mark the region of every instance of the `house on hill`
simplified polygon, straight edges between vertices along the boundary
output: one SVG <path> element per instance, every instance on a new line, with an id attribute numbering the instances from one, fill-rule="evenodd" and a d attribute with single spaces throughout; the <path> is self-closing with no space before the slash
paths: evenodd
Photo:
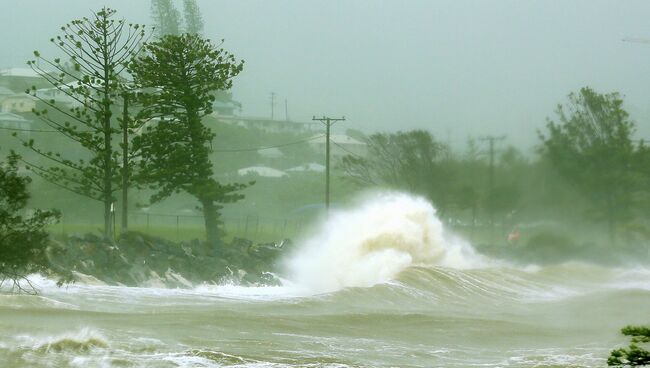
<path id="1" fill-rule="evenodd" d="M 29 137 L 29 132 L 28 130 L 32 128 L 32 121 L 26 119 L 19 115 L 14 114 L 9 112 L 0 112 L 0 129 L 11 132 L 18 132 L 25 137 Z"/>
<path id="2" fill-rule="evenodd" d="M 253 175 L 262 177 L 277 178 L 288 176 L 286 172 L 269 167 L 263 166 L 251 166 L 253 167 L 248 167 L 237 170 L 237 174 L 240 176 Z"/>
<path id="3" fill-rule="evenodd" d="M 315 172 L 320 173 L 325 172 L 326 168 L 324 165 L 317 163 L 309 163 L 302 165 L 291 168 L 286 170 L 286 171 L 291 172 Z"/>
<path id="4" fill-rule="evenodd" d="M 49 82 L 33 70 L 30 68 L 9 68 L 0 70 L 0 85 L 18 93 L 24 93 L 25 91 L 33 86 L 37 88 L 44 88 L 52 85 Z"/>
<path id="5" fill-rule="evenodd" d="M 284 157 L 284 156 L 283 152 L 279 149 L 275 147 L 270 147 L 272 148 L 265 148 L 257 150 L 257 153 L 261 156 L 265 158 L 274 159 L 278 159 Z"/>
<path id="6" fill-rule="evenodd" d="M 0 86 L 0 111 L 5 112 L 19 112 L 17 113 L 31 112 L 36 106 L 34 98 L 24 93 L 17 93 L 4 86 Z"/>
<path id="7" fill-rule="evenodd" d="M 228 116 L 226 115 L 212 114 L 215 118 L 223 123 L 243 127 L 249 129 L 258 129 L 265 132 L 274 133 L 291 133 L 295 134 L 308 133 L 318 131 L 322 128 L 320 124 L 312 122 L 300 122 L 288 120 L 276 120 L 260 117 L 249 117 L 232 115 Z"/>
<path id="8" fill-rule="evenodd" d="M 365 156 L 367 151 L 367 147 L 366 143 L 359 141 L 344 134 L 330 134 L 330 152 L 333 157 L 341 157 L 347 155 L 352 155 Z M 326 137 L 323 135 L 318 135 L 311 138 L 309 141 L 310 146 L 319 154 L 325 155 L 326 151 Z"/>
<path id="9" fill-rule="evenodd" d="M 214 114 L 221 116 L 230 116 L 234 115 L 235 110 L 241 111 L 243 105 L 238 101 L 234 100 L 231 92 L 220 90 L 213 93 L 214 98 L 215 98 L 212 104 Z"/>
<path id="10" fill-rule="evenodd" d="M 69 91 L 69 89 L 74 88 L 78 85 L 76 84 L 72 84 L 68 83 L 70 84 L 65 84 L 58 87 L 54 87 L 38 89 L 35 92 L 36 98 L 47 101 L 54 101 L 55 104 L 60 105 L 64 105 L 70 107 L 75 107 L 83 105 L 81 102 L 66 93 L 61 89 Z"/>

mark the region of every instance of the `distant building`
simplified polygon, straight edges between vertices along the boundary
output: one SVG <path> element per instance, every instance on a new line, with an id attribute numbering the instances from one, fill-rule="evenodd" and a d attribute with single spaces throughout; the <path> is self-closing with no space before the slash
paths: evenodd
<path id="1" fill-rule="evenodd" d="M 309 163 L 302 165 L 291 168 L 286 170 L 286 171 L 291 172 L 324 172 L 326 168 L 324 165 L 316 163 Z"/>
<path id="2" fill-rule="evenodd" d="M 8 88 L 0 85 L 0 111 L 5 112 L 17 112 L 19 113 L 30 112 L 36 107 L 34 98 L 24 93 L 16 93 Z"/>
<path id="3" fill-rule="evenodd" d="M 262 177 L 266 177 L 277 178 L 287 176 L 289 175 L 286 172 L 272 168 L 264 166 L 251 166 L 253 167 L 248 167 L 240 169 L 237 172 L 239 176 L 254 175 Z"/>
<path id="4" fill-rule="evenodd" d="M 74 85 L 69 84 L 62 85 L 58 88 L 53 86 L 49 81 L 30 68 L 9 68 L 0 70 L 0 108 L 6 112 L 31 112 L 36 106 L 39 100 L 51 101 L 68 106 L 79 106 L 82 104 L 59 89 L 60 88 L 69 88 Z M 33 88 L 36 89 L 35 93 L 36 97 L 30 95 L 24 92 Z"/>
<path id="5" fill-rule="evenodd" d="M 213 94 L 215 98 L 213 105 L 213 109 L 215 113 L 220 116 L 231 116 L 235 114 L 235 110 L 241 111 L 242 107 L 241 103 L 233 99 L 231 93 L 226 91 L 217 91 Z"/>
<path id="6" fill-rule="evenodd" d="M 35 91 L 36 98 L 47 101 L 54 101 L 55 104 L 60 105 L 65 105 L 71 107 L 77 106 L 81 106 L 83 104 L 63 91 L 73 87 L 72 85 L 61 85 L 59 88 L 55 87 L 39 89 Z"/>
<path id="7" fill-rule="evenodd" d="M 28 130 L 32 128 L 32 122 L 22 117 L 22 116 L 7 112 L 0 112 L 0 128 L 4 128 L 4 130 L 14 131 L 18 132 L 24 136 L 29 136 Z"/>
<path id="8" fill-rule="evenodd" d="M 43 78 L 36 72 L 32 68 L 19 67 L 13 67 L 15 68 L 0 69 L 0 77 L 5 78 Z"/>
<path id="9" fill-rule="evenodd" d="M 330 154 L 335 157 L 341 157 L 347 155 L 352 155 L 365 156 L 367 151 L 367 147 L 366 143 L 362 142 L 343 134 L 332 134 L 330 137 Z M 326 138 L 323 134 L 318 136 L 314 136 L 309 142 L 310 146 L 320 154 L 325 154 L 326 150 Z"/>
<path id="10" fill-rule="evenodd" d="M 23 93 L 32 87 L 40 88 L 44 88 L 51 85 L 47 80 L 40 76 L 40 75 L 30 68 L 9 68 L 0 70 L 0 85 L 18 93 Z"/>
<path id="11" fill-rule="evenodd" d="M 2 86 L 0 86 L 0 99 L 5 97 L 14 95 L 15 93 L 15 92 L 6 87 Z"/>
<path id="12" fill-rule="evenodd" d="M 310 122 L 302 122 L 282 120 L 273 120 L 268 118 L 236 116 L 234 115 L 228 116 L 213 114 L 213 117 L 224 123 L 251 129 L 258 129 L 266 132 L 275 133 L 292 133 L 297 134 L 314 132 L 322 129 L 321 124 Z"/>
<path id="13" fill-rule="evenodd" d="M 284 155 L 280 149 L 273 147 L 271 148 L 267 148 L 258 150 L 257 153 L 261 156 L 267 158 L 275 159 L 284 157 Z"/>

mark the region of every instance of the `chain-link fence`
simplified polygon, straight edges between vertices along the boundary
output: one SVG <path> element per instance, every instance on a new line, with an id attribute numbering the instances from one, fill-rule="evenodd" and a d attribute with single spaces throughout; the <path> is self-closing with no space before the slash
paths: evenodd
<path id="1" fill-rule="evenodd" d="M 240 215 L 227 215 L 220 217 L 223 223 L 222 228 L 227 238 L 236 237 L 241 237 L 259 241 L 275 241 L 296 236 L 304 226 L 308 225 L 308 219 L 302 218 L 279 218 L 260 216 L 256 214 L 244 214 Z M 132 231 L 136 231 L 177 241 L 204 238 L 205 234 L 204 216 L 197 214 L 154 213 L 140 211 L 129 212 L 128 229 Z M 68 218 L 64 215 L 59 223 L 51 228 L 51 232 L 62 235 L 74 233 L 101 232 L 101 224 L 97 221 L 85 221 Z M 119 234 L 121 221 L 118 213 L 114 226 L 115 233 Z"/>

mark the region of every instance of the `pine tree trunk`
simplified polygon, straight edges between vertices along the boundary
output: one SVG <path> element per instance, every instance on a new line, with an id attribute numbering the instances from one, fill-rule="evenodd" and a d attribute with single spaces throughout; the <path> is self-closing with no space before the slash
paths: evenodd
<path id="1" fill-rule="evenodd" d="M 614 206 L 613 199 L 610 193 L 607 198 L 607 215 L 608 228 L 609 242 L 611 247 L 614 247 L 616 244 L 616 224 L 614 210 Z"/>
<path id="2" fill-rule="evenodd" d="M 203 198 L 200 199 L 202 206 L 203 210 L 206 233 L 206 239 L 208 244 L 214 249 L 218 249 L 219 244 L 220 240 L 220 235 L 218 225 L 218 219 L 217 210 L 212 200 Z"/>
<path id="3" fill-rule="evenodd" d="M 104 136 L 103 169 L 104 178 L 103 182 L 104 220 L 104 236 L 111 241 L 113 240 L 112 221 L 112 213 L 111 209 L 112 199 L 112 168 L 111 155 L 112 151 L 111 142 L 111 125 L 110 96 L 110 68 L 108 32 L 106 28 L 106 23 L 102 23 L 103 28 L 103 42 L 102 47 L 103 65 L 102 65 L 104 73 L 103 78 L 103 96 L 102 127 Z"/>
<path id="4" fill-rule="evenodd" d="M 121 233 L 126 233 L 128 230 L 128 196 L 129 174 L 130 174 L 129 167 L 129 161 L 128 157 L 129 151 L 128 130 L 129 126 L 129 118 L 128 109 L 129 97 L 127 93 L 123 93 L 123 99 L 124 101 L 122 123 L 123 142 L 122 143 L 123 147 L 122 157 L 123 155 L 122 172 L 122 208 L 121 229 Z"/>

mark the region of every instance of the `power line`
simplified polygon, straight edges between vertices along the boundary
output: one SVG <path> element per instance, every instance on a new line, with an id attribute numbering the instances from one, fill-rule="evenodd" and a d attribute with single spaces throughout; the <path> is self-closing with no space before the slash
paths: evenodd
<path id="1" fill-rule="evenodd" d="M 31 132 L 52 133 L 60 133 L 64 130 L 58 131 L 60 130 L 54 130 L 34 129 L 28 129 L 16 128 L 4 127 L 0 127 L 0 129 L 14 131 Z M 95 130 L 82 130 L 76 131 L 76 130 L 74 131 L 80 133 L 91 132 L 95 132 Z"/>
<path id="2" fill-rule="evenodd" d="M 213 152 L 239 152 L 256 151 L 282 147 L 287 146 L 298 144 L 318 139 L 323 137 L 326 135 L 321 135 L 310 138 L 297 141 L 289 142 L 281 144 L 270 146 L 255 147 L 238 149 L 229 149 L 217 150 L 213 150 Z"/>
<path id="3" fill-rule="evenodd" d="M 57 130 L 48 130 L 28 129 L 15 128 L 5 127 L 0 127 L 0 129 L 14 131 L 32 132 L 51 133 L 59 133 L 59 131 Z"/>
<path id="4" fill-rule="evenodd" d="M 347 149 L 344 147 L 333 141 L 330 143 L 332 143 L 337 146 L 341 149 L 349 154 L 360 158 L 364 158 L 364 157 Z"/>
<path id="5" fill-rule="evenodd" d="M 293 145 L 314 140 L 324 137 L 326 135 L 320 135 L 312 138 L 295 141 L 280 144 L 271 146 L 266 146 L 246 148 L 237 149 L 233 149 L 213 150 L 213 152 L 239 152 L 256 151 Z M 6 130 L 28 132 L 54 133 L 61 133 L 57 130 L 48 130 L 26 129 L 14 128 L 4 127 L 0 127 L 0 129 Z"/>

